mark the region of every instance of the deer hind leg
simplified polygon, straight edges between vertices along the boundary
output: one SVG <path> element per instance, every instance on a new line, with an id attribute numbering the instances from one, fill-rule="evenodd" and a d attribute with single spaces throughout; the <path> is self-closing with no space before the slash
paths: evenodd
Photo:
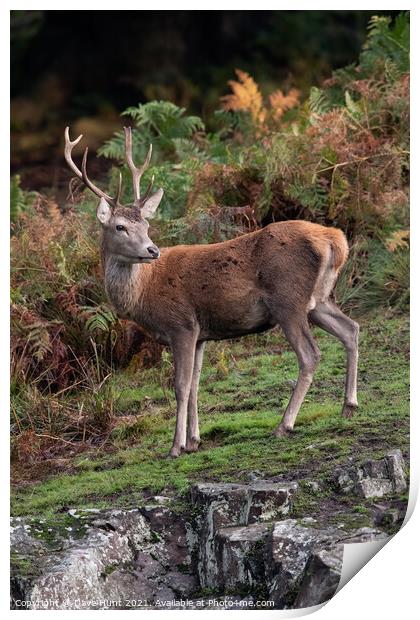
<path id="1" fill-rule="evenodd" d="M 191 387 L 197 338 L 197 334 L 185 331 L 177 335 L 171 343 L 172 347 L 175 369 L 175 391 L 177 403 L 176 426 L 173 444 L 169 455 L 176 458 L 186 448 L 187 423 L 188 404 Z"/>
<path id="2" fill-rule="evenodd" d="M 310 331 L 309 325 L 305 316 L 300 322 L 288 322 L 281 325 L 287 339 L 297 355 L 299 366 L 299 373 L 297 382 L 280 424 L 274 433 L 278 437 L 288 436 L 293 429 L 296 418 L 306 394 L 312 382 L 313 376 L 320 359 L 320 352 L 316 343 Z"/>
<path id="3" fill-rule="evenodd" d="M 311 321 L 324 330 L 338 338 L 343 344 L 346 350 L 347 356 L 346 384 L 345 391 L 345 400 L 342 411 L 343 417 L 351 417 L 358 405 L 357 396 L 357 375 L 358 353 L 358 341 L 359 327 L 357 323 L 345 315 L 331 300 L 322 302 L 318 302 L 315 307 L 309 314 Z"/>
<path id="4" fill-rule="evenodd" d="M 199 383 L 205 346 L 205 342 L 203 341 L 196 344 L 195 355 L 191 385 L 188 403 L 188 414 L 187 435 L 185 451 L 188 452 L 193 452 L 197 451 L 200 441 L 198 414 L 197 403 Z"/>

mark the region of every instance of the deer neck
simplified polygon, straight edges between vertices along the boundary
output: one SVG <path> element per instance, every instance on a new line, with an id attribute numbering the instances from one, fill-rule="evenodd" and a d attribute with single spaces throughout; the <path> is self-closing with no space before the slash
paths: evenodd
<path id="1" fill-rule="evenodd" d="M 105 280 L 105 287 L 108 297 L 118 314 L 122 318 L 133 318 L 139 311 L 141 307 L 146 285 L 150 275 L 151 265 L 145 264 L 129 264 L 118 261 L 114 256 L 103 254 L 102 258 Z"/>

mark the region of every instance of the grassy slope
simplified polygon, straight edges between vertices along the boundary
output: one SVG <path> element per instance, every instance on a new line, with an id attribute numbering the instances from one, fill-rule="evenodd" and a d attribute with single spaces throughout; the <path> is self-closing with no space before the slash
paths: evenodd
<path id="1" fill-rule="evenodd" d="M 134 376 L 126 372 L 113 378 L 115 389 L 120 394 L 119 407 L 124 416 L 136 413 L 136 417 L 125 417 L 113 433 L 113 449 L 105 452 L 99 448 L 77 457 L 70 473 L 57 475 L 43 482 L 17 489 L 13 493 L 13 514 L 52 514 L 64 506 L 108 506 L 141 504 L 145 494 L 175 491 L 178 496 L 195 480 L 245 481 L 250 471 L 257 471 L 266 476 L 278 475 L 286 479 L 302 478 L 324 480 L 335 466 L 350 457 L 362 460 L 383 455 L 387 448 L 400 447 L 407 456 L 409 439 L 408 382 L 408 320 L 404 318 L 385 319 L 380 316 L 361 323 L 359 412 L 351 421 L 340 417 L 344 383 L 345 357 L 342 347 L 336 340 L 319 330 L 315 331 L 323 356 L 313 384 L 297 420 L 295 435 L 290 439 L 277 439 L 271 434 L 291 393 L 291 380 L 296 378 L 296 359 L 279 332 L 249 337 L 233 343 L 211 343 L 208 347 L 200 391 L 200 418 L 203 443 L 198 453 L 172 460 L 167 457 L 174 426 L 172 393 L 170 387 L 164 388 L 171 370 L 169 358 L 161 370 L 153 369 Z M 301 515 L 333 497 L 324 493 L 315 500 L 301 495 Z M 366 509 L 361 505 L 352 509 L 361 513 Z"/>

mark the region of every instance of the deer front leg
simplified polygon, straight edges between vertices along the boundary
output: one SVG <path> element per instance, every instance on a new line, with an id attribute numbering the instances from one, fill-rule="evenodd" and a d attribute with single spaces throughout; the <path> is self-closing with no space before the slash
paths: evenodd
<path id="1" fill-rule="evenodd" d="M 187 437 L 185 452 L 193 452 L 197 451 L 200 441 L 197 401 L 198 397 L 198 390 L 204 352 L 205 342 L 203 341 L 197 343 L 195 354 L 194 365 L 188 404 L 188 414 Z"/>
<path id="2" fill-rule="evenodd" d="M 194 360 L 197 337 L 196 335 L 185 331 L 175 337 L 172 342 L 172 347 L 175 370 L 175 391 L 177 403 L 176 426 L 173 444 L 169 455 L 176 458 L 186 446 L 188 402 L 191 388 Z"/>

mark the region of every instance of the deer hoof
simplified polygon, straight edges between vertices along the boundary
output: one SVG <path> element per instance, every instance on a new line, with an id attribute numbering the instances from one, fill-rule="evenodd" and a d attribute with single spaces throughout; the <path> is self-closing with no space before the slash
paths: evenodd
<path id="1" fill-rule="evenodd" d="M 342 410 L 342 415 L 343 417 L 348 419 L 352 418 L 355 413 L 357 409 L 357 405 L 345 404 L 344 403 Z"/>
<path id="2" fill-rule="evenodd" d="M 288 429 L 281 425 L 274 431 L 274 436 L 276 436 L 278 438 L 289 437 L 291 436 L 293 432 L 292 429 Z"/>
<path id="3" fill-rule="evenodd" d="M 179 447 L 173 446 L 170 451 L 169 456 L 172 458 L 176 458 L 180 456 L 182 450 Z"/>
<path id="4" fill-rule="evenodd" d="M 197 452 L 200 443 L 200 439 L 197 439 L 193 438 L 191 439 L 187 439 L 185 450 L 186 453 L 190 453 Z"/>

